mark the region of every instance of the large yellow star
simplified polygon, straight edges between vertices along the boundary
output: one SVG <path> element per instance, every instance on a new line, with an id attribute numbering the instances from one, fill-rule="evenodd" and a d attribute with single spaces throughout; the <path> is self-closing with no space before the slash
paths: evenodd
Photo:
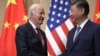
<path id="1" fill-rule="evenodd" d="M 25 15 L 23 19 L 26 23 L 28 21 L 28 17 L 26 16 Z"/>
<path id="2" fill-rule="evenodd" d="M 16 4 L 16 0 L 8 0 L 7 2 L 7 6 L 11 3 L 12 4 Z"/>
<path id="3" fill-rule="evenodd" d="M 17 23 L 15 23 L 14 26 L 15 30 L 18 28 L 19 24 Z"/>
<path id="4" fill-rule="evenodd" d="M 100 12 L 96 14 L 97 19 L 100 18 Z"/>
<path id="5" fill-rule="evenodd" d="M 4 24 L 4 28 L 9 28 L 10 24 L 10 22 L 9 24 L 7 20 Z"/>

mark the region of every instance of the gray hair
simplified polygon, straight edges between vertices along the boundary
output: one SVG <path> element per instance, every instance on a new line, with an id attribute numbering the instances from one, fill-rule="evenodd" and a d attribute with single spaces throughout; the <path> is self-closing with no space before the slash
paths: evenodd
<path id="1" fill-rule="evenodd" d="M 36 9 L 37 6 L 39 6 L 39 4 L 34 4 L 30 6 L 28 12 L 28 19 L 32 18 L 30 17 L 32 13 L 34 13 Z"/>

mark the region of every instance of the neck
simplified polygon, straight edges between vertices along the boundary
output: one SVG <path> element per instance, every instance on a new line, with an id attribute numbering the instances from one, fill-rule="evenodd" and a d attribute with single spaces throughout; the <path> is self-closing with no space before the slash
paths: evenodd
<path id="1" fill-rule="evenodd" d="M 88 17 L 81 17 L 80 19 L 76 21 L 76 24 L 79 25 L 83 23 L 87 18 Z"/>

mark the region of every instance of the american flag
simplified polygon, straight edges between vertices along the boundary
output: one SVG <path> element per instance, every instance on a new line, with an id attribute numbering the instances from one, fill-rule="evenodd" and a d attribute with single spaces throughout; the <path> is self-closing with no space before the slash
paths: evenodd
<path id="1" fill-rule="evenodd" d="M 56 56 L 64 52 L 66 49 L 67 35 L 70 29 L 71 30 L 73 26 L 73 25 L 70 19 L 69 20 L 70 12 L 70 0 L 51 0 L 50 9 L 48 18 L 45 32 L 46 34 L 47 40 L 48 52 L 48 56 Z"/>

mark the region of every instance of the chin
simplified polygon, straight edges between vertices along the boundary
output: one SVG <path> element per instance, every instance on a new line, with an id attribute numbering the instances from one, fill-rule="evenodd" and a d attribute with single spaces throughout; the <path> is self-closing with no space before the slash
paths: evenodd
<path id="1" fill-rule="evenodd" d="M 39 23 L 40 25 L 44 23 Z"/>
<path id="2" fill-rule="evenodd" d="M 73 18 L 70 19 L 74 22 L 75 22 L 75 19 Z"/>

